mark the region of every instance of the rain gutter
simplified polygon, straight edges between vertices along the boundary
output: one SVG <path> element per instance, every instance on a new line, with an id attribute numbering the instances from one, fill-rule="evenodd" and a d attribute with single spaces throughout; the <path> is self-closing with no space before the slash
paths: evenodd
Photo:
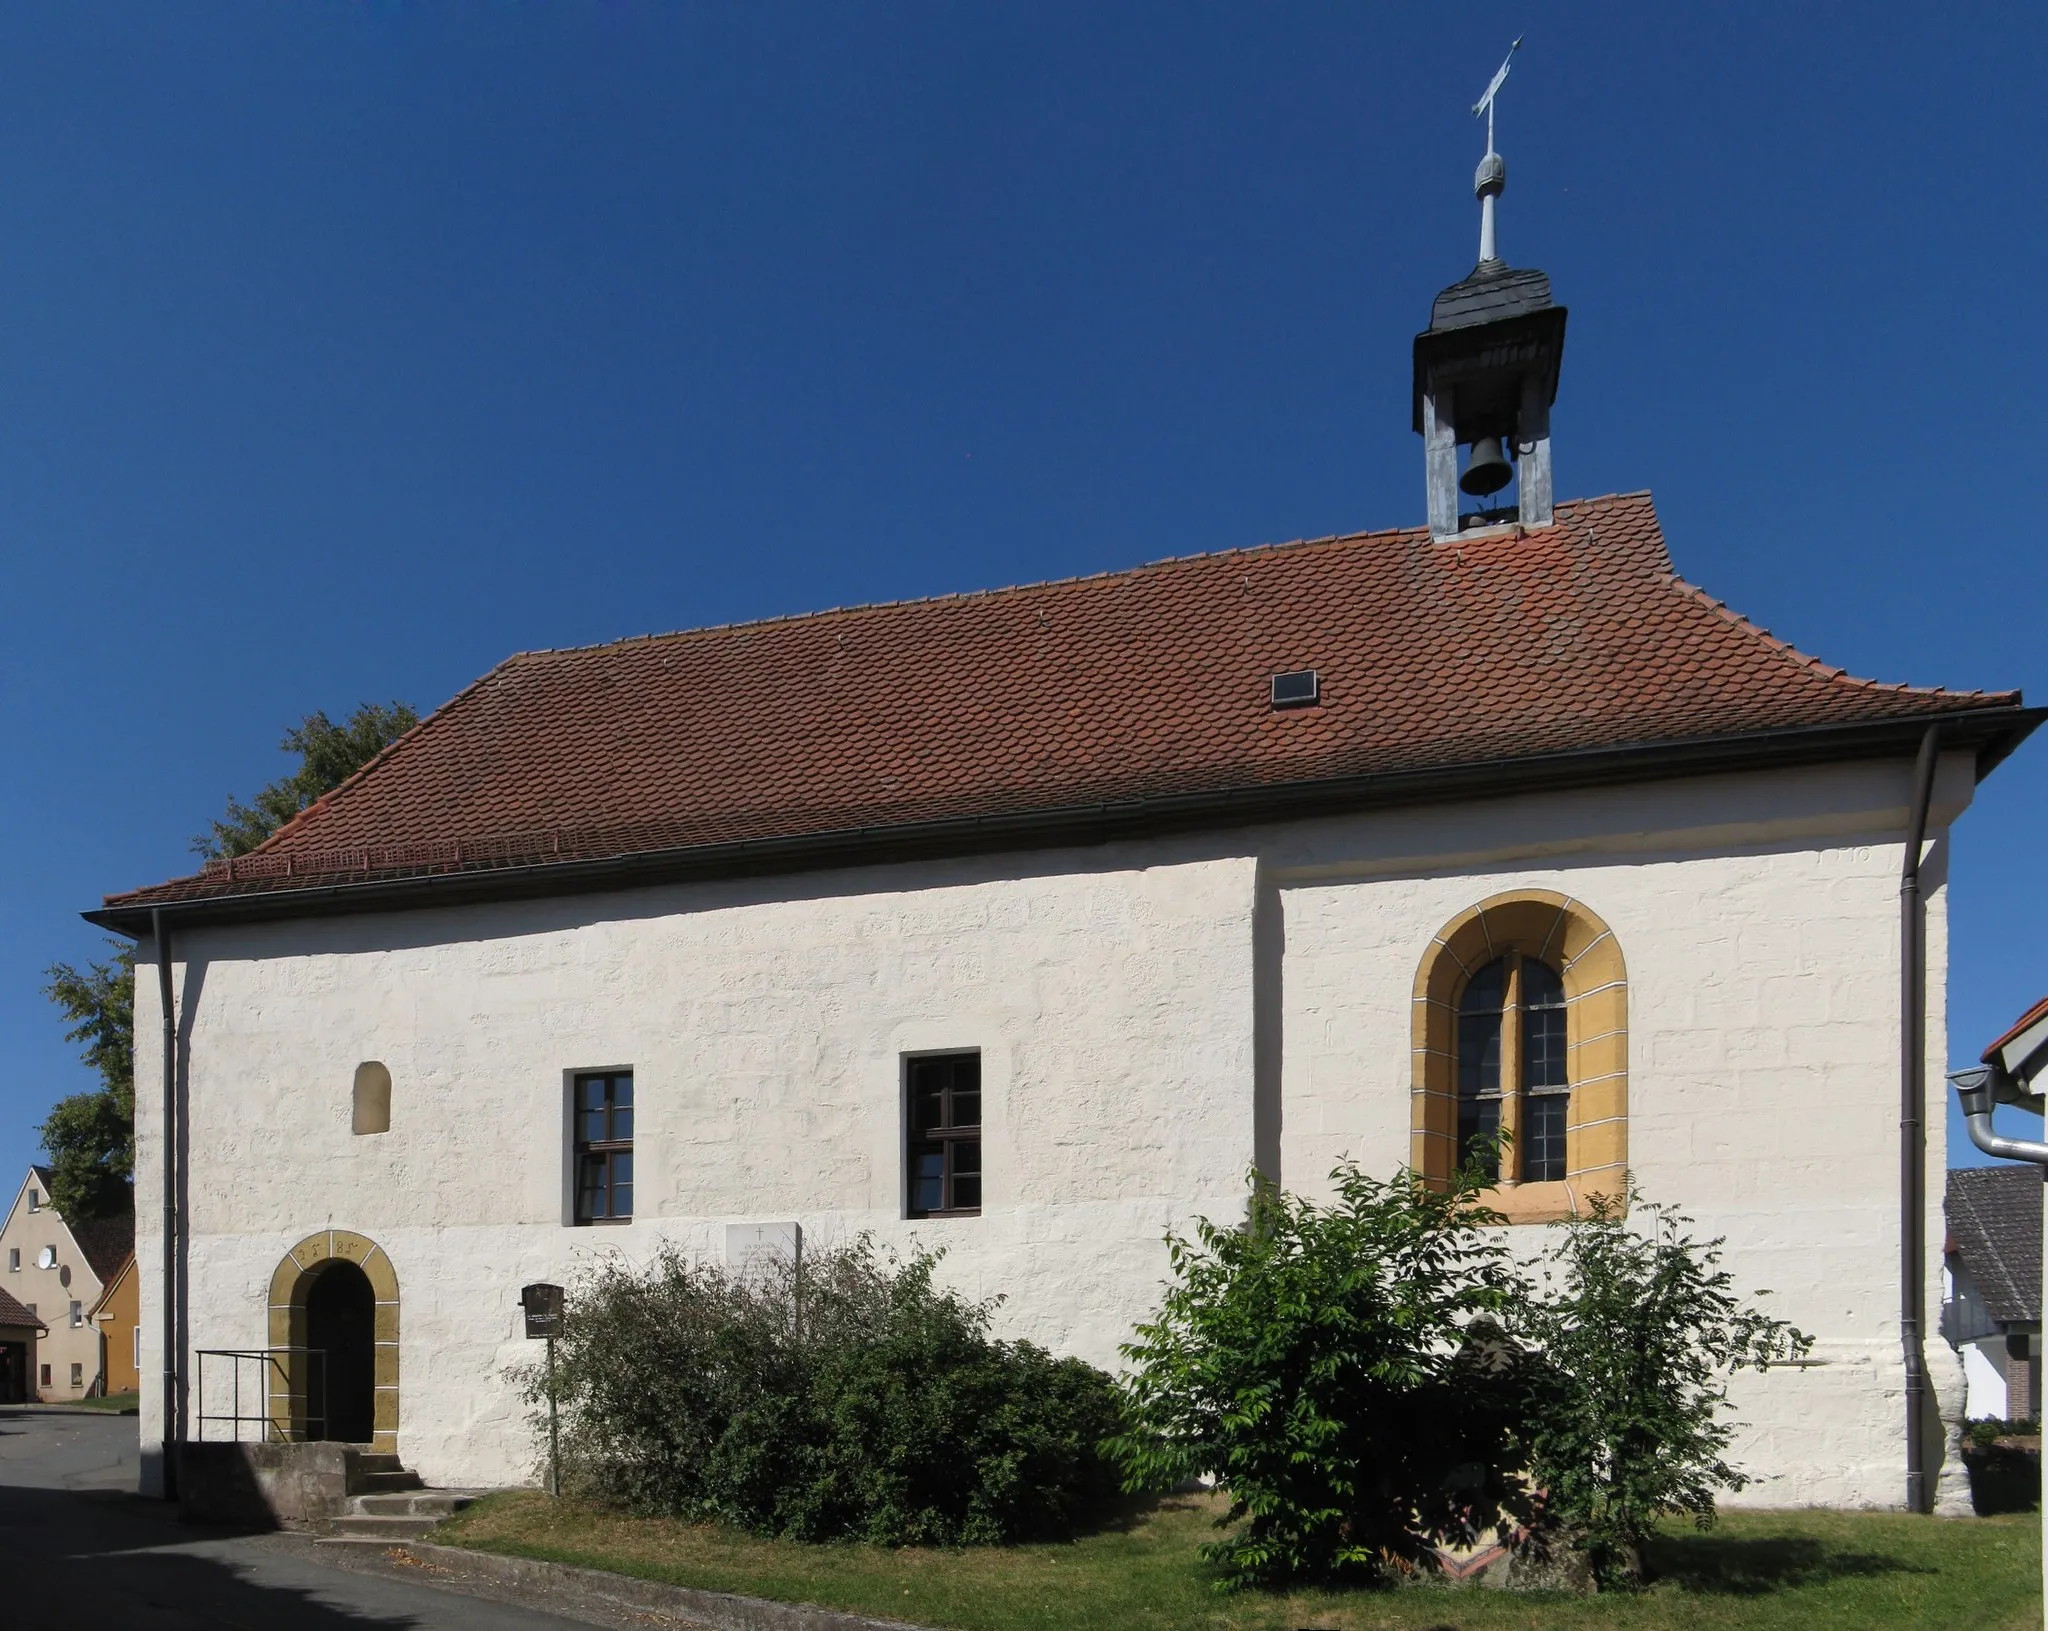
<path id="1" fill-rule="evenodd" d="M 994 852 L 1073 847 L 1437 802 L 1574 789 L 1695 775 L 1753 772 L 1800 764 L 1894 757 L 1921 742 L 1929 723 L 1925 716 L 1845 726 L 1804 727 L 1299 782 L 1155 795 L 1046 809 L 668 848 L 613 856 L 370 877 L 112 904 L 81 914 L 100 927 L 139 938 L 158 909 L 189 925 L 403 910 L 610 891 L 664 884 L 893 863 Z M 2048 709 L 2000 705 L 1944 715 L 1943 734 L 1950 746 L 1975 748 L 1980 780 L 2048 717 Z"/>

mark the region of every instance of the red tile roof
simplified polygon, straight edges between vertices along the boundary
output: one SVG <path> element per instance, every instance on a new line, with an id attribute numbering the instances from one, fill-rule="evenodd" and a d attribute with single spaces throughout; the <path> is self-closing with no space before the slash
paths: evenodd
<path id="1" fill-rule="evenodd" d="M 1794 650 L 1675 576 L 1646 493 L 1560 505 L 1554 528 L 1438 542 L 1413 529 L 1202 555 L 1094 577 L 517 655 L 484 676 L 248 857 L 169 884 L 107 898 L 109 917 L 159 904 L 398 877 L 604 858 L 1260 789 L 1623 747 L 1892 720 L 2018 704 L 2018 693 L 1953 692 L 1861 681 Z M 1322 676 L 1321 706 L 1277 712 L 1269 704 L 1270 675 L 1310 667 Z"/>
<path id="2" fill-rule="evenodd" d="M 47 1330 L 46 1324 L 4 1290 L 0 1290 L 0 1328 L 31 1328 Z"/>

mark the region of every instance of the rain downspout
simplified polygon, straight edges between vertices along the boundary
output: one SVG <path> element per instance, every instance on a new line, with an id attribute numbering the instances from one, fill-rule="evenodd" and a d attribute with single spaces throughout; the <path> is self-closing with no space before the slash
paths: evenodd
<path id="1" fill-rule="evenodd" d="M 177 1498 L 178 1446 L 184 1438 L 180 1395 L 177 1306 L 178 1224 L 177 1195 L 176 1032 L 169 936 L 160 907 L 150 914 L 155 947 L 162 1029 L 163 1159 L 163 1347 L 162 1366 L 163 1400 L 163 1488 L 165 1499 Z"/>
<path id="2" fill-rule="evenodd" d="M 1928 1388 L 1923 1335 L 1925 1308 L 1925 967 L 1924 916 L 1919 870 L 1937 757 L 1939 723 L 1926 727 L 1916 760 L 1900 887 L 1901 999 L 1901 1142 L 1900 1151 L 1901 1259 L 1901 1318 L 1906 1414 L 1906 1507 L 1914 1513 L 1930 1512 L 1924 1456 Z"/>
<path id="3" fill-rule="evenodd" d="M 1990 1084 L 1993 1070 L 1985 1068 L 1960 1072 L 1950 1078 L 1957 1086 L 1966 1128 L 1974 1145 L 1985 1154 L 2001 1159 L 2026 1162 L 2048 1168 L 2048 1143 L 2010 1139 L 1996 1134 L 1992 1117 L 1993 1095 Z"/>

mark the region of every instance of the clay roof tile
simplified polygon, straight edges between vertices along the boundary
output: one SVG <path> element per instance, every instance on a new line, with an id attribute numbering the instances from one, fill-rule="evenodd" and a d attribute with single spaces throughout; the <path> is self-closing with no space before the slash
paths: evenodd
<path id="1" fill-rule="evenodd" d="M 229 869 L 107 898 L 112 908 L 347 880 L 611 857 L 753 839 L 787 839 L 943 820 L 972 820 L 1781 729 L 1887 721 L 2019 699 L 1871 684 L 1802 654 L 1676 575 L 1646 493 L 1562 504 L 1554 529 L 1438 541 L 1414 528 L 1167 559 L 1130 570 L 1009 589 L 862 606 L 583 647 L 522 652 L 505 660 Z M 1269 675 L 1309 665 L 1320 673 L 1326 696 L 1319 708 L 1272 712 Z"/>

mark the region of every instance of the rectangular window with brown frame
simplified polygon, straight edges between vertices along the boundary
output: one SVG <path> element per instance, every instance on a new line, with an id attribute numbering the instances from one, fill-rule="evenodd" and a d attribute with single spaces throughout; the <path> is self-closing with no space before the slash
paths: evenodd
<path id="1" fill-rule="evenodd" d="M 913 1056 L 905 1060 L 908 1214 L 912 1219 L 979 1215 L 982 1202 L 981 1081 L 978 1051 Z"/>
<path id="2" fill-rule="evenodd" d="M 633 1077 L 630 1071 L 578 1074 L 572 1080 L 574 1220 L 578 1225 L 630 1222 L 633 1205 Z"/>

